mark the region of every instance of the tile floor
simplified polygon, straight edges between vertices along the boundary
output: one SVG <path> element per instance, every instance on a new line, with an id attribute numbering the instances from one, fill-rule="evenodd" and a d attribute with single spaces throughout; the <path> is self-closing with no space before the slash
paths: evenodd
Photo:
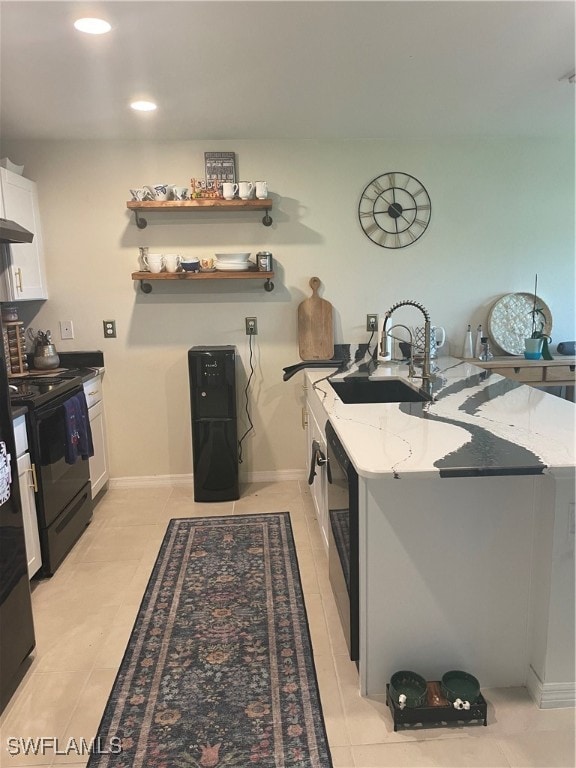
<path id="1" fill-rule="evenodd" d="M 538 710 L 524 689 L 482 689 L 488 704 L 488 726 L 425 729 L 395 732 L 384 701 L 361 699 L 358 693 L 355 665 L 348 660 L 327 577 L 327 563 L 306 483 L 293 482 L 244 485 L 240 501 L 215 504 L 195 504 L 191 489 L 182 487 L 110 490 L 98 504 L 91 525 L 53 578 L 34 583 L 33 602 L 38 646 L 27 676 L 0 719 L 0 764 L 3 768 L 66 765 L 70 768 L 85 766 L 86 759 L 75 754 L 55 755 L 51 748 L 34 757 L 17 754 L 11 737 L 57 736 L 59 746 L 73 737 L 78 745 L 94 737 L 169 518 L 176 517 L 290 511 L 308 612 L 321 695 L 334 768 L 425 767 L 429 766 L 499 768 L 534 766 L 540 768 L 575 768 L 575 710 Z"/>

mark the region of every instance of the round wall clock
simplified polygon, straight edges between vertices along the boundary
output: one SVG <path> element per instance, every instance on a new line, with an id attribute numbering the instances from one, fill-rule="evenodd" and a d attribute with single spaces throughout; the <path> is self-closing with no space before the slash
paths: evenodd
<path id="1" fill-rule="evenodd" d="M 396 249 L 410 245 L 420 238 L 428 226 L 431 216 L 431 200 L 425 188 L 417 178 L 402 172 L 388 172 L 375 178 L 367 185 L 362 193 L 358 208 L 359 221 L 365 234 L 376 244 L 382 247 Z"/>

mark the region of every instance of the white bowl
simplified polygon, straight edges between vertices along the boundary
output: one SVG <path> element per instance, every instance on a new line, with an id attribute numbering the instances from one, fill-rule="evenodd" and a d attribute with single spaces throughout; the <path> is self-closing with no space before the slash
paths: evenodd
<path id="1" fill-rule="evenodd" d="M 249 253 L 216 253 L 215 255 L 217 260 L 222 263 L 234 263 L 247 262 L 251 254 Z"/>
<path id="2" fill-rule="evenodd" d="M 216 270 L 223 271 L 246 271 L 250 269 L 253 264 L 252 262 L 224 262 L 216 261 L 215 266 Z"/>

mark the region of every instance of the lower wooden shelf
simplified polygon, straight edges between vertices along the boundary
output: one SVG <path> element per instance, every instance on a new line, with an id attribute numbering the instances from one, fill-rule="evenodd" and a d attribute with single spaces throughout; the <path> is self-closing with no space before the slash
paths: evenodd
<path id="1" fill-rule="evenodd" d="M 159 280 L 184 281 L 221 280 L 264 280 L 264 289 L 269 292 L 274 289 L 274 284 L 272 280 L 274 273 L 273 271 L 262 271 L 255 269 L 243 271 L 188 272 L 184 271 L 172 273 L 163 272 L 155 273 L 140 271 L 132 273 L 132 279 L 141 283 L 141 290 L 145 293 L 150 293 L 152 290 L 151 282 Z"/>
<path id="2" fill-rule="evenodd" d="M 423 706 L 419 707 L 401 709 L 392 698 L 389 693 L 389 684 L 386 685 L 386 702 L 392 713 L 395 732 L 399 725 L 412 725 L 419 724 L 423 726 L 430 725 L 454 724 L 460 722 L 467 724 L 474 721 L 482 721 L 483 725 L 487 726 L 487 704 L 481 692 L 475 702 L 470 704 L 470 710 L 457 709 L 445 698 L 441 691 L 441 685 L 439 681 L 428 681 L 427 686 L 427 701 Z"/>
<path id="3" fill-rule="evenodd" d="M 565 387 L 565 398 L 574 401 L 574 388 L 576 384 L 576 358 L 567 356 L 556 356 L 551 360 L 542 359 L 536 360 L 527 360 L 522 357 L 500 356 L 492 358 L 489 362 L 475 359 L 466 359 L 475 365 L 514 380 L 537 388 L 556 387 Z"/>

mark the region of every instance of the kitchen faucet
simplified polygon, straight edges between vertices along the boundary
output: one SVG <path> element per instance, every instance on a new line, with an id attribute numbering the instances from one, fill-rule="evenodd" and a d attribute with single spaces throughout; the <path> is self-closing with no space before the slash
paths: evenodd
<path id="1" fill-rule="evenodd" d="M 409 336 L 409 353 L 408 357 L 409 371 L 409 378 L 415 378 L 415 373 L 413 357 L 414 345 L 413 335 L 411 329 L 407 326 L 403 324 L 393 324 L 387 332 L 387 338 L 395 340 L 399 342 L 404 342 L 405 340 L 391 333 L 395 328 L 402 328 L 406 330 Z"/>
<path id="2" fill-rule="evenodd" d="M 427 310 L 419 303 L 412 300 L 403 300 L 393 305 L 385 314 L 384 324 L 380 341 L 380 350 L 383 357 L 388 355 L 387 340 L 387 324 L 389 319 L 395 310 L 403 306 L 413 306 L 421 311 L 424 316 L 425 321 L 424 325 L 425 333 L 421 380 L 429 382 L 431 380 L 430 365 L 430 343 L 431 327 L 430 316 Z M 411 359 L 413 358 L 413 350 L 412 348 Z"/>

